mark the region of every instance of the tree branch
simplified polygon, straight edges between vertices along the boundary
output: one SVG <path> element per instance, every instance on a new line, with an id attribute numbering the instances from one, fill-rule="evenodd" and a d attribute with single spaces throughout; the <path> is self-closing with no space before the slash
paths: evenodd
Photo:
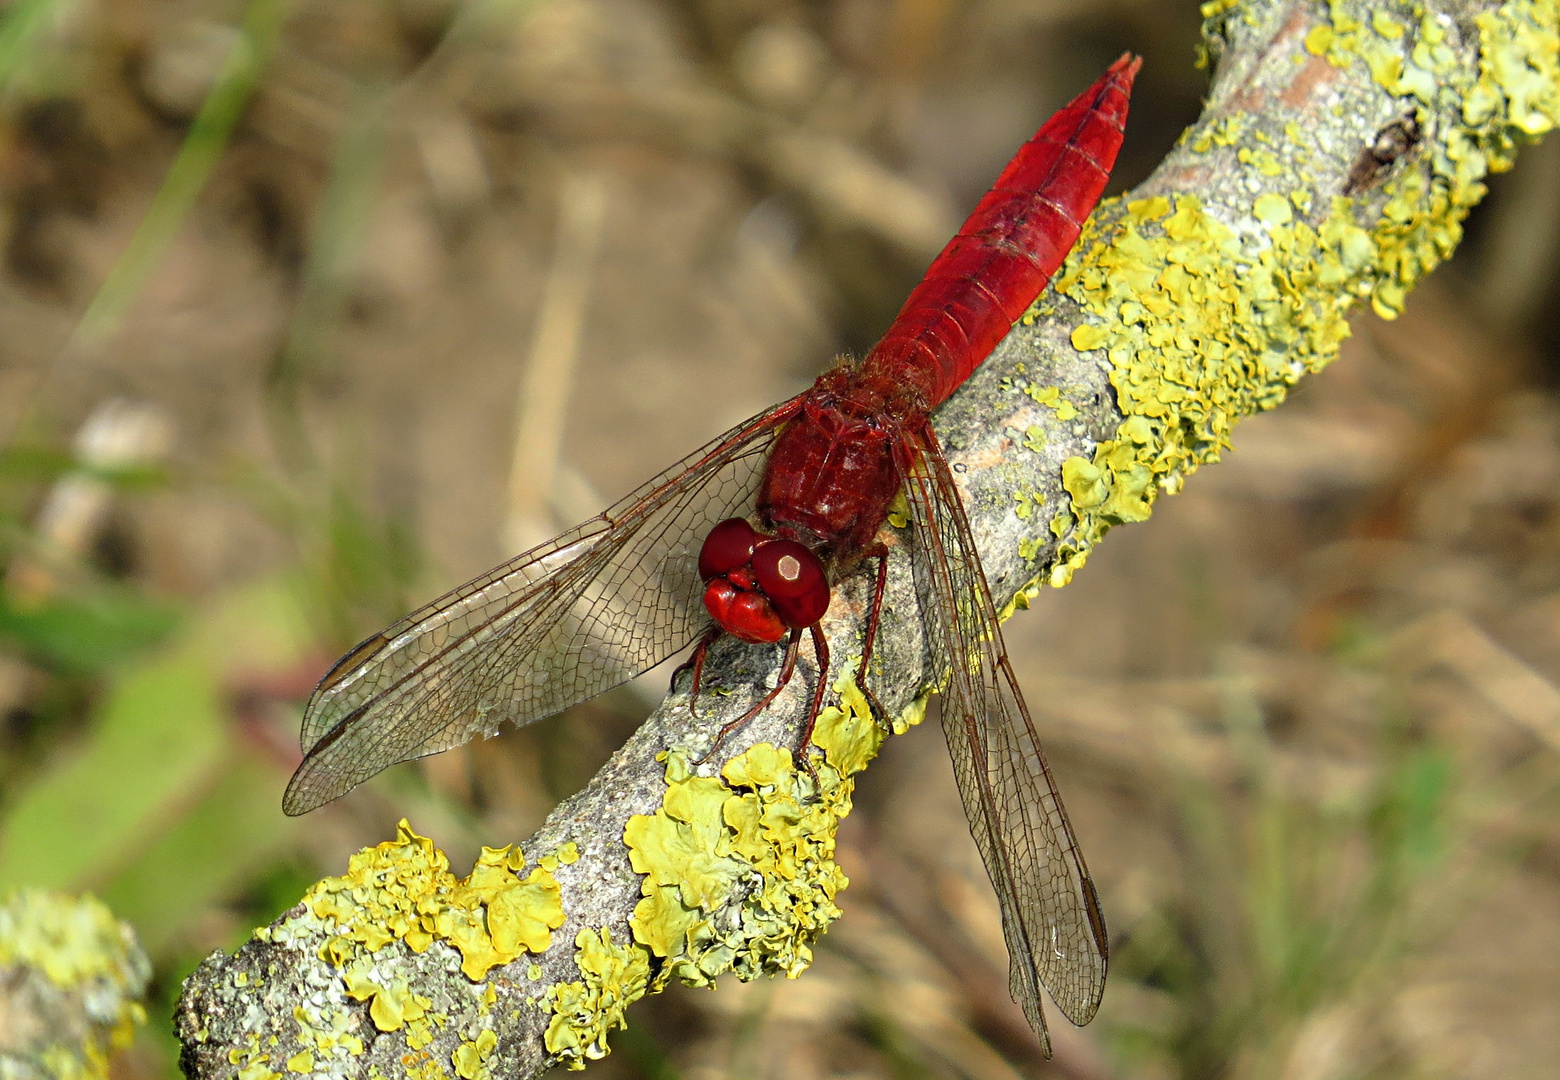
<path id="1" fill-rule="evenodd" d="M 974 377 L 937 413 L 937 429 L 960 481 L 994 595 L 1022 607 L 1044 581 L 1064 585 L 1111 525 L 1141 520 L 1199 464 L 1216 460 L 1236 419 L 1282 402 L 1290 384 L 1334 358 L 1356 301 L 1393 316 L 1416 281 L 1452 252 L 1487 171 L 1509 166 L 1515 141 L 1550 130 L 1560 114 L 1556 0 L 1416 3 L 1220 1 L 1204 4 L 1206 49 L 1217 70 L 1206 112 L 1141 188 L 1100 208 L 1064 271 Z M 601 1055 L 628 1002 L 676 977 L 703 984 L 725 969 L 746 977 L 805 968 L 811 940 L 839 913 L 831 901 L 845 880 L 832 860 L 834 828 L 850 806 L 850 775 L 875 752 L 878 738 L 856 691 L 820 725 L 818 783 L 773 747 L 795 746 L 816 670 L 810 663 L 770 709 L 730 737 L 707 766 L 690 769 L 721 725 L 742 713 L 775 675 L 777 652 L 726 641 L 713 650 L 706 685 L 732 689 L 730 697 L 703 696 L 699 717 L 674 693 L 583 790 L 558 808 L 518 854 L 490 852 L 466 881 L 456 881 L 431 843 L 411 834 L 356 857 L 346 877 L 327 880 L 232 957 L 215 954 L 188 981 L 177 1019 L 188 1076 L 265 1080 L 286 1070 L 355 1076 L 527 1076 Z M 924 652 L 909 564 L 896 544 L 872 685 L 889 710 L 912 722 L 936 672 Z M 824 624 L 835 659 L 859 654 L 866 581 L 847 581 Z"/>
<path id="2" fill-rule="evenodd" d="M 65 1076 L 96 1080 L 108 1077 L 111 1054 L 131 1043 L 136 1028 L 147 1018 L 142 1002 L 152 970 L 129 925 L 117 921 L 105 905 L 91 896 L 74 896 L 37 890 L 24 890 L 10 895 L 0 909 L 0 1076 L 28 1080 Z"/>

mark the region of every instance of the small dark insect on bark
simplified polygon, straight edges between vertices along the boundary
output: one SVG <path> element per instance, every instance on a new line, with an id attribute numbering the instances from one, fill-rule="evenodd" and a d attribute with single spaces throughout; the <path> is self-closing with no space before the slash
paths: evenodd
<path id="1" fill-rule="evenodd" d="M 1391 122 L 1378 131 L 1371 146 L 1362 152 L 1353 164 L 1343 188 L 1343 195 L 1353 195 L 1379 184 L 1393 165 L 1413 151 L 1420 141 L 1421 131 L 1416 113 L 1410 113 Z"/>

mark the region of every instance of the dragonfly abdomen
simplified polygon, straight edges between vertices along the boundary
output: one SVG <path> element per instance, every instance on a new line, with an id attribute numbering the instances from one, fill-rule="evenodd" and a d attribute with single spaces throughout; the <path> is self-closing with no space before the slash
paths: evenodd
<path id="1" fill-rule="evenodd" d="M 929 409 L 941 403 L 975 370 L 1044 288 L 1078 238 L 1083 223 L 1103 191 L 1121 143 L 1131 87 L 1141 61 L 1123 56 L 1090 88 L 1053 116 L 1013 158 L 962 228 L 933 263 L 890 328 L 865 359 L 864 366 L 919 388 Z"/>

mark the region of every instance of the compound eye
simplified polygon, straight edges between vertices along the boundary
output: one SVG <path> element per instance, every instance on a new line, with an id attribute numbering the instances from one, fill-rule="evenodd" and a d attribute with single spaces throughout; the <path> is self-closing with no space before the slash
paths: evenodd
<path id="1" fill-rule="evenodd" d="M 728 518 L 713 526 L 702 546 L 698 563 L 701 580 L 707 581 L 747 565 L 761 537 L 746 520 L 739 518 Z"/>
<path id="2" fill-rule="evenodd" d="M 811 626 L 821 618 L 828 606 L 830 595 L 829 585 L 823 565 L 810 549 L 799 543 L 787 540 L 770 540 L 759 543 L 751 557 L 751 563 L 757 586 L 770 601 L 775 611 L 789 627 L 798 628 Z"/>

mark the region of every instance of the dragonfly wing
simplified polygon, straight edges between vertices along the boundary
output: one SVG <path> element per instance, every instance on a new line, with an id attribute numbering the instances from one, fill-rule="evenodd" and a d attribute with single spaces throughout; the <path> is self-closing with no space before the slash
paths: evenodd
<path id="1" fill-rule="evenodd" d="M 1093 1018 L 1103 993 L 1109 945 L 1098 899 L 1006 654 L 995 609 L 957 488 L 930 427 L 904 445 L 900 467 L 912 525 L 917 585 L 933 654 L 947 666 L 941 716 L 960 792 L 972 832 L 999 900 L 1010 959 L 1010 990 L 1050 1055 L 1039 990 L 1042 984 L 1067 1018 L 1080 1026 Z"/>
<path id="2" fill-rule="evenodd" d="M 699 547 L 712 524 L 747 510 L 775 430 L 797 411 L 795 398 L 740 425 L 692 454 L 594 518 L 451 591 L 364 642 L 339 661 L 314 690 L 301 727 L 305 757 L 284 795 L 284 812 L 298 815 L 332 800 L 392 764 L 450 749 L 508 723 L 523 726 L 602 693 L 663 661 L 685 646 L 707 626 L 696 564 Z"/>

